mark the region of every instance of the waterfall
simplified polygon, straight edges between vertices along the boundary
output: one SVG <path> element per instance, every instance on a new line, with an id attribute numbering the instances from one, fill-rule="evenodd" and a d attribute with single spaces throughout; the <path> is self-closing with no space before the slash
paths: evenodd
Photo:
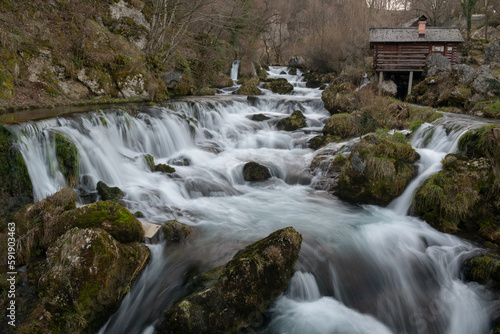
<path id="1" fill-rule="evenodd" d="M 233 81 L 237 81 L 238 79 L 238 72 L 239 70 L 240 60 L 234 60 L 232 64 L 231 73 L 230 71 L 230 76 Z"/>
<path id="2" fill-rule="evenodd" d="M 318 91 L 299 87 L 305 94 L 281 96 L 269 95 L 249 99 L 231 96 L 192 98 L 159 107 L 141 107 L 133 117 L 119 108 L 7 126 L 17 139 L 34 187 L 35 198 L 39 200 L 65 186 L 65 180 L 58 168 L 52 133 L 62 133 L 77 146 L 80 156 L 80 178 L 77 191 L 82 194 L 95 193 L 96 183 L 101 180 L 124 191 L 123 203 L 133 212 L 141 210 L 147 221 L 160 224 L 175 217 L 199 230 L 198 236 L 179 246 L 150 245 L 152 260 L 100 333 L 150 333 L 165 309 L 184 292 L 183 273 L 194 268 L 201 272 L 226 263 L 239 249 L 281 228 L 293 226 L 304 238 L 295 273 L 285 293 L 274 302 L 268 312 L 271 321 L 255 324 L 254 331 L 260 333 L 487 333 L 498 306 L 486 287 L 460 280 L 460 267 L 465 259 L 482 251 L 477 246 L 456 237 L 438 232 L 423 221 L 405 215 L 415 188 L 431 173 L 439 170 L 442 156 L 456 150 L 456 141 L 465 130 L 485 123 L 477 118 L 447 115 L 433 124 L 425 124 L 413 137 L 412 144 L 421 155 L 418 177 L 388 209 L 375 206 L 353 206 L 311 186 L 310 164 L 315 154 L 305 143 L 318 133 L 330 115 L 322 106 Z M 242 176 L 243 164 L 253 160 L 269 167 L 272 178 L 262 183 L 245 182 Z M 309 127 L 294 132 L 276 131 L 276 121 L 296 110 L 302 110 Z M 143 158 L 150 153 L 157 163 L 171 164 L 176 170 L 173 176 L 151 171 Z M 265 113 L 271 119 L 261 122 L 252 121 L 251 116 Z M 271 68 L 277 75 L 287 68 Z"/>

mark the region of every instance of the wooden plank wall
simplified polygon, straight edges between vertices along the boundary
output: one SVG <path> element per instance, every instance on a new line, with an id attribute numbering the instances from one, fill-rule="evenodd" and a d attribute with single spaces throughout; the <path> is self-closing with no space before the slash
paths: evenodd
<path id="1" fill-rule="evenodd" d="M 448 58 L 453 66 L 457 64 L 457 57 L 458 45 L 455 43 L 445 43 L 437 44 L 423 43 L 413 44 L 409 43 L 401 44 L 376 44 L 375 42 L 374 47 L 373 65 L 376 70 L 382 70 L 386 71 L 395 70 L 422 70 L 425 66 L 425 60 L 430 53 L 438 53 L 442 54 Z M 443 52 L 433 51 L 433 46 L 443 46 Z M 447 50 L 450 46 L 451 50 Z"/>

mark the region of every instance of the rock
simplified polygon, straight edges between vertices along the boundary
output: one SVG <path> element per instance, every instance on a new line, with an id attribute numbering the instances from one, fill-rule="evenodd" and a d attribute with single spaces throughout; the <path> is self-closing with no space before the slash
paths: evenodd
<path id="1" fill-rule="evenodd" d="M 66 184 L 71 187 L 76 187 L 78 182 L 77 181 L 79 178 L 79 155 L 78 150 L 75 144 L 64 135 L 60 133 L 56 133 L 54 138 L 55 144 L 55 151 L 59 169 L 64 176 L 66 180 Z"/>
<path id="2" fill-rule="evenodd" d="M 265 115 L 261 113 L 260 114 L 256 114 L 252 115 L 251 120 L 259 122 L 265 121 L 270 119 L 270 117 L 268 117 Z"/>
<path id="3" fill-rule="evenodd" d="M 304 115 L 302 114 L 300 110 L 295 110 L 292 114 L 291 116 L 285 118 L 280 120 L 277 124 L 276 126 L 278 130 L 291 131 L 293 131 L 307 126 L 306 119 Z"/>
<path id="4" fill-rule="evenodd" d="M 168 89 L 172 89 L 173 90 L 178 88 L 178 86 L 182 79 L 184 75 L 182 72 L 176 70 L 172 70 L 161 74 L 161 76 L 160 76 L 162 80 L 165 84 Z"/>
<path id="5" fill-rule="evenodd" d="M 212 87 L 220 89 L 223 88 L 228 87 L 232 87 L 234 84 L 233 80 L 227 75 L 219 72 L 215 74 Z"/>
<path id="6" fill-rule="evenodd" d="M 453 74 L 458 80 L 461 84 L 466 86 L 470 84 L 474 76 L 475 71 L 471 66 L 463 64 L 461 64 L 453 66 L 452 71 Z"/>
<path id="7" fill-rule="evenodd" d="M 496 40 L 491 42 L 490 42 L 488 46 L 485 51 L 485 55 L 484 62 L 486 64 L 500 64 L 500 38 Z"/>
<path id="8" fill-rule="evenodd" d="M 496 165 L 500 164 L 500 126 L 496 125 L 488 125 L 490 126 L 485 126 L 469 131 L 460 137 L 458 144 L 459 149 L 471 158 L 479 158 L 484 157 L 489 159 L 491 164 Z"/>
<path id="9" fill-rule="evenodd" d="M 98 193 L 103 201 L 117 201 L 123 198 L 125 195 L 121 189 L 117 187 L 111 187 L 107 186 L 104 182 L 100 181 L 97 184 L 96 188 Z"/>
<path id="10" fill-rule="evenodd" d="M 170 220 L 165 223 L 161 228 L 165 239 L 168 242 L 177 242 L 185 240 L 192 232 L 192 228 L 191 227 L 176 220 Z"/>
<path id="11" fill-rule="evenodd" d="M 354 115 L 345 113 L 336 114 L 332 115 L 325 125 L 322 130 L 324 135 L 338 136 L 341 139 L 346 139 L 350 137 L 355 136 L 357 131 L 357 128 Z"/>
<path id="12" fill-rule="evenodd" d="M 74 80 L 64 80 L 58 82 L 59 86 L 63 92 L 63 93 L 69 97 L 74 100 L 82 100 L 88 98 L 89 96 L 90 91 L 89 90 L 86 86 L 81 83 Z"/>
<path id="13" fill-rule="evenodd" d="M 297 74 L 297 68 L 289 68 L 288 70 L 288 74 L 291 75 L 292 75 L 296 76 Z"/>
<path id="14" fill-rule="evenodd" d="M 138 218 L 143 218 L 145 217 L 144 213 L 140 211 L 136 211 L 134 214 L 135 217 Z"/>
<path id="15" fill-rule="evenodd" d="M 477 282 L 484 285 L 488 285 L 496 290 L 500 289 L 500 256 L 492 253 L 484 254 L 469 259 L 465 262 L 463 271 L 464 275 L 467 280 Z"/>
<path id="16" fill-rule="evenodd" d="M 339 141 L 339 138 L 329 135 L 323 136 L 325 135 L 320 135 L 314 137 L 308 141 L 308 145 L 311 149 L 316 150 L 332 142 L 335 142 Z"/>
<path id="17" fill-rule="evenodd" d="M 113 80 L 109 73 L 105 72 L 95 69 L 83 68 L 77 73 L 77 77 L 80 82 L 84 85 L 95 95 L 100 96 L 108 94 L 111 95 L 117 95 Z"/>
<path id="18" fill-rule="evenodd" d="M 391 80 L 384 80 L 383 82 L 378 85 L 380 86 L 378 86 L 382 93 L 382 94 L 395 97 L 397 94 L 397 85 Z"/>
<path id="19" fill-rule="evenodd" d="M 377 135 L 366 135 L 353 149 L 347 159 L 347 163 L 342 170 L 338 183 L 336 194 L 341 198 L 357 203 L 364 204 L 386 205 L 393 199 L 401 194 L 406 186 L 417 173 L 417 167 L 412 164 L 419 158 L 418 153 L 406 141 L 404 135 L 397 133 L 393 135 L 386 135 L 382 137 Z"/>
<path id="20" fill-rule="evenodd" d="M 258 72 L 258 76 L 259 80 L 265 82 L 263 81 L 267 81 L 268 73 L 266 70 L 267 69 L 261 68 Z"/>
<path id="21" fill-rule="evenodd" d="M 355 110 L 357 105 L 356 100 L 356 96 L 354 93 L 355 87 L 350 83 L 334 83 L 329 85 L 323 92 L 321 97 L 325 107 L 332 115 L 338 113 L 349 113 Z"/>
<path id="22" fill-rule="evenodd" d="M 245 83 L 238 89 L 237 94 L 246 95 L 263 95 L 263 92 L 258 88 L 256 84 L 252 83 Z"/>
<path id="23" fill-rule="evenodd" d="M 252 244 L 240 251 L 224 266 L 213 269 L 206 273 L 195 278 L 194 288 L 190 295 L 176 303 L 165 313 L 163 318 L 156 327 L 155 333 L 234 333 L 238 332 L 250 324 L 251 319 L 261 314 L 284 290 L 293 272 L 303 237 L 290 226 L 271 234 L 266 238 Z"/>
<path id="24" fill-rule="evenodd" d="M 144 159 L 149 169 L 153 172 L 155 171 L 155 168 L 154 157 L 148 154 L 146 154 L 145 156 L 144 154 Z"/>
<path id="25" fill-rule="evenodd" d="M 15 143 L 13 135 L 4 126 L 0 125 L 0 222 L 1 226 L 8 221 L 10 221 L 11 216 L 24 205 L 33 202 L 33 189 L 28 170 L 21 153 Z M 6 261 L 5 256 L 1 261 Z"/>
<path id="26" fill-rule="evenodd" d="M 471 98 L 471 103 L 475 104 L 471 111 L 469 112 L 473 115 L 475 115 L 487 118 L 493 118 L 500 119 L 500 100 L 488 101 L 480 101 L 478 97 L 478 100 L 473 102 Z"/>
<path id="27" fill-rule="evenodd" d="M 76 209 L 76 204 L 77 196 L 73 189 L 65 188 L 43 200 L 23 207 L 12 217 L 12 221 L 16 224 L 17 245 L 16 243 L 17 252 L 16 265 L 26 264 L 31 258 L 44 253 L 51 244 L 68 229 L 56 219 L 65 211 L 70 211 Z"/>
<path id="28" fill-rule="evenodd" d="M 35 282 L 40 298 L 40 302 L 24 325 L 19 329 L 43 333 L 56 332 L 76 333 L 96 332 L 116 310 L 124 296 L 128 293 L 132 284 L 146 264 L 150 253 L 147 247 L 138 243 L 121 244 L 102 229 L 83 229 L 73 228 L 60 237 L 47 252 L 47 258 L 42 264 L 41 275 Z M 32 267 L 33 273 L 38 270 Z"/>
<path id="29" fill-rule="evenodd" d="M 305 67 L 306 63 L 304 59 L 300 56 L 297 55 L 293 56 L 292 56 L 289 61 L 289 66 L 293 68 L 301 68 Z"/>
<path id="30" fill-rule="evenodd" d="M 268 179 L 272 176 L 271 175 L 268 168 L 255 162 L 249 162 L 244 165 L 243 169 L 244 179 L 246 181 L 263 181 Z"/>
<path id="31" fill-rule="evenodd" d="M 155 171 L 156 171 L 168 174 L 174 173 L 176 171 L 175 168 L 170 166 L 171 165 L 161 164 L 157 164 L 155 167 Z"/>
<path id="32" fill-rule="evenodd" d="M 494 27 L 493 26 L 489 26 L 487 27 L 488 31 L 488 34 L 487 39 L 491 41 L 495 39 L 500 36 L 500 31 Z M 474 32 L 471 37 L 475 39 L 483 39 L 485 38 L 485 34 L 486 26 L 484 26 Z"/>
<path id="33" fill-rule="evenodd" d="M 286 75 L 289 74 L 285 71 L 282 71 L 281 70 L 280 75 Z"/>
<path id="34" fill-rule="evenodd" d="M 427 77 L 432 77 L 450 72 L 451 70 L 451 64 L 449 60 L 444 56 L 440 54 L 435 53 L 430 55 L 429 55 L 426 60 Z"/>
<path id="35" fill-rule="evenodd" d="M 278 78 L 280 79 L 273 79 L 263 85 L 262 87 L 266 89 L 270 89 L 273 93 L 280 94 L 286 94 L 294 90 L 293 85 L 289 84 L 287 80 L 283 78 Z"/>
<path id="36" fill-rule="evenodd" d="M 489 159 L 483 157 L 474 159 L 458 154 L 448 154 L 443 161 L 443 170 L 433 175 L 418 188 L 414 197 L 413 205 L 415 214 L 423 219 L 438 230 L 446 232 L 455 232 L 470 233 L 473 238 L 479 237 L 490 242 L 500 244 L 500 192 L 492 186 L 495 182 L 496 177 Z"/>
<path id="37" fill-rule="evenodd" d="M 207 86 L 202 86 L 202 87 L 198 89 L 197 94 L 199 96 L 205 96 L 216 95 L 216 90 Z"/>
<path id="38" fill-rule="evenodd" d="M 316 182 L 313 187 L 316 189 L 331 191 L 335 191 L 339 180 L 342 169 L 347 162 L 346 157 L 336 149 L 335 151 L 328 150 L 325 152 L 323 151 L 314 157 L 310 166 L 310 170 L 312 175 L 316 176 Z"/>
<path id="39" fill-rule="evenodd" d="M 481 71 L 483 66 L 476 71 L 476 76 L 472 84 L 471 89 L 472 87 L 472 92 L 478 94 L 492 98 L 497 97 L 500 93 L 500 81 L 495 78 L 490 69 Z"/>
<path id="40" fill-rule="evenodd" d="M 435 104 L 438 106 L 451 106 L 455 107 L 462 108 L 466 105 L 467 101 L 471 98 L 472 94 L 470 89 L 465 87 L 462 85 L 452 86 L 454 85 L 444 85 L 441 91 L 437 97 Z"/>
<path id="41" fill-rule="evenodd" d="M 101 228 L 107 232 L 117 240 L 122 243 L 133 242 L 137 241 L 141 243 L 144 239 L 144 230 L 141 223 L 128 209 L 113 201 L 98 201 L 98 202 L 82 207 L 77 208 L 73 210 L 64 212 L 58 216 L 56 224 L 62 224 L 67 227 L 76 227 L 84 229 L 89 228 Z"/>
<path id="42" fill-rule="evenodd" d="M 337 77 L 335 73 L 328 73 L 324 74 L 324 73 L 313 72 L 309 72 L 305 74 L 304 75 L 304 76 L 306 80 L 306 87 L 311 88 L 318 88 L 324 85 L 326 85 L 330 83 Z"/>
<path id="43" fill-rule="evenodd" d="M 145 78 L 144 74 L 140 73 L 135 73 L 116 80 L 116 83 L 121 93 L 124 98 L 148 98 L 149 96 L 148 92 L 145 89 Z"/>

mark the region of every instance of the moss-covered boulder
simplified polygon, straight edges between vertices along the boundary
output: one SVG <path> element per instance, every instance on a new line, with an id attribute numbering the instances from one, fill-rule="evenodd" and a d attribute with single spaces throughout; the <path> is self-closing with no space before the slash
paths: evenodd
<path id="1" fill-rule="evenodd" d="M 19 333 L 85 333 L 96 332 L 105 322 L 110 315 L 115 312 L 124 296 L 129 292 L 132 284 L 146 264 L 150 253 L 147 247 L 138 243 L 121 244 L 104 230 L 100 229 L 83 229 L 73 228 L 60 237 L 47 252 L 46 260 L 36 264 L 39 268 L 30 267 L 30 271 L 39 273 L 39 277 L 32 277 L 35 282 L 40 301 L 28 319 L 19 329 Z"/>
<path id="2" fill-rule="evenodd" d="M 493 118 L 500 119 L 500 99 L 496 100 L 490 101 L 483 101 L 476 103 L 470 112 L 471 114 L 481 116 L 488 118 Z"/>
<path id="3" fill-rule="evenodd" d="M 273 93 L 280 94 L 285 94 L 290 93 L 294 89 L 292 84 L 289 83 L 286 79 L 282 78 L 277 78 L 279 79 L 269 79 L 268 82 L 263 85 L 263 88 L 271 90 Z"/>
<path id="4" fill-rule="evenodd" d="M 306 127 L 307 127 L 306 119 L 305 117 L 300 110 L 295 110 L 291 115 L 291 116 L 284 118 L 279 121 L 276 126 L 278 130 L 290 131 L 294 131 L 301 128 Z"/>
<path id="5" fill-rule="evenodd" d="M 101 228 L 107 232 L 120 242 L 124 243 L 137 241 L 140 242 L 144 240 L 144 230 L 141 223 L 128 209 L 117 203 L 112 201 L 101 201 L 69 211 L 67 211 L 58 216 L 58 220 L 63 222 L 66 226 L 82 228 Z"/>
<path id="6" fill-rule="evenodd" d="M 347 164 L 347 158 L 342 153 L 338 153 L 338 150 L 334 151 L 328 150 L 326 152 L 322 152 L 316 155 L 313 159 L 310 166 L 311 174 L 315 176 L 314 188 L 329 191 L 335 191 L 339 180 L 342 169 Z"/>
<path id="7" fill-rule="evenodd" d="M 463 272 L 466 279 L 470 281 L 474 281 L 484 285 L 488 285 L 496 290 L 500 289 L 500 256 L 496 254 L 490 253 L 474 257 L 466 261 L 464 265 Z"/>
<path id="8" fill-rule="evenodd" d="M 323 92 L 321 98 L 324 104 L 325 109 L 327 109 L 331 114 L 344 113 L 349 113 L 355 110 L 357 106 L 356 97 L 354 92 L 355 88 L 354 85 L 348 82 L 344 82 L 342 83 L 337 83 L 329 84 L 327 88 Z"/>
<path id="9" fill-rule="evenodd" d="M 268 168 L 255 162 L 249 162 L 244 165 L 243 170 L 244 180 L 247 181 L 263 181 L 268 179 L 272 176 L 271 175 Z"/>
<path id="10" fill-rule="evenodd" d="M 163 164 L 157 164 L 155 167 L 155 171 L 164 173 L 169 174 L 173 173 L 176 171 L 175 168 L 170 166 L 171 165 Z"/>
<path id="11" fill-rule="evenodd" d="M 145 154 L 147 155 L 144 155 L 144 159 L 147 165 L 152 172 L 156 171 L 155 170 L 155 168 L 154 157 L 149 154 Z"/>
<path id="12" fill-rule="evenodd" d="M 341 140 L 339 137 L 328 135 L 320 135 L 312 138 L 308 141 L 308 145 L 310 149 L 316 150 L 327 145 L 332 142 L 337 142 Z"/>
<path id="13" fill-rule="evenodd" d="M 107 201 L 109 200 L 114 201 L 118 201 L 122 199 L 125 195 L 125 193 L 118 187 L 110 187 L 103 182 L 104 181 L 99 181 L 97 184 L 96 188 L 98 193 L 103 201 Z"/>
<path id="14" fill-rule="evenodd" d="M 60 171 L 64 176 L 66 180 L 67 185 L 71 187 L 76 187 L 79 176 L 79 155 L 78 150 L 75 144 L 68 138 L 64 135 L 60 133 L 56 133 L 54 139 L 56 156 Z"/>
<path id="15" fill-rule="evenodd" d="M 386 205 L 393 199 L 401 194 L 406 186 L 417 173 L 417 167 L 412 164 L 419 158 L 419 154 L 406 141 L 404 135 L 397 133 L 393 135 L 382 134 L 365 136 L 353 149 L 346 164 L 343 168 L 338 183 L 336 193 L 340 198 L 362 204 Z"/>
<path id="16" fill-rule="evenodd" d="M 194 288 L 187 297 L 179 301 L 168 310 L 157 326 L 155 333 L 236 333 L 250 323 L 252 316 L 259 315 L 284 291 L 291 276 L 298 257 L 302 240 L 301 235 L 292 228 L 292 226 L 278 231 L 238 252 L 225 266 L 213 269 L 195 279 Z"/>
<path id="17" fill-rule="evenodd" d="M 66 231 L 66 227 L 61 222 L 57 221 L 57 217 L 66 211 L 74 210 L 76 207 L 77 196 L 73 189 L 65 188 L 43 200 L 22 207 L 12 218 L 16 226 L 17 244 L 16 261 L 17 265 L 26 264 L 32 258 L 44 254 L 48 247 L 62 234 Z"/>
<path id="18" fill-rule="evenodd" d="M 467 132 L 459 141 L 459 148 L 468 155 L 450 154 L 443 159 L 443 170 L 432 176 L 418 188 L 414 198 L 414 213 L 439 230 L 447 232 L 456 232 L 489 245 L 493 244 L 500 245 L 500 164 L 500 127 L 488 126 Z"/>
<path id="19" fill-rule="evenodd" d="M 163 225 L 161 229 L 163 233 L 164 237 L 167 242 L 177 242 L 185 240 L 192 232 L 192 228 L 191 227 L 176 220 L 170 220 Z"/>
<path id="20" fill-rule="evenodd" d="M 227 75 L 222 73 L 216 73 L 214 76 L 214 80 L 212 85 L 210 85 L 214 88 L 219 88 L 219 89 L 227 87 L 232 87 L 234 84 L 233 80 Z"/>
<path id="21" fill-rule="evenodd" d="M 15 145 L 15 141 L 13 136 L 5 127 L 0 125 L 0 233 L 4 230 L 4 225 L 16 211 L 26 204 L 33 202 L 33 189 L 28 170 L 21 153 Z"/>
<path id="22" fill-rule="evenodd" d="M 259 89 L 255 83 L 251 82 L 246 82 L 238 89 L 237 94 L 244 95 L 263 95 L 263 92 Z"/>
<path id="23" fill-rule="evenodd" d="M 355 136 L 358 129 L 357 128 L 355 117 L 354 115 L 345 113 L 341 113 L 332 115 L 325 125 L 322 130 L 324 135 L 338 136 L 342 139 L 346 139 L 350 137 Z"/>

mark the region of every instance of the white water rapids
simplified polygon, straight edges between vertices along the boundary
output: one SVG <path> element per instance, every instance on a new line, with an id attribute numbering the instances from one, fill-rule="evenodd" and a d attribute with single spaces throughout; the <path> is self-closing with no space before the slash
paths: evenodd
<path id="1" fill-rule="evenodd" d="M 329 114 L 322 106 L 319 90 L 306 89 L 301 83 L 296 85 L 297 95 L 278 96 L 271 94 L 249 99 L 239 96 L 197 98 L 160 107 L 142 107 L 135 118 L 118 109 L 13 125 L 8 128 L 16 134 L 32 180 L 35 198 L 39 200 L 66 186 L 56 162 L 52 132 L 63 133 L 76 144 L 80 155 L 80 194 L 95 193 L 96 183 L 101 180 L 110 186 L 119 186 L 126 194 L 124 202 L 131 211 L 142 211 L 147 221 L 160 224 L 174 218 L 200 229 L 190 242 L 180 245 L 150 245 L 153 258 L 119 308 L 99 333 L 152 333 L 155 322 L 182 291 L 183 273 L 187 270 L 203 271 L 226 262 L 240 249 L 280 228 L 292 226 L 303 235 L 304 240 L 295 273 L 286 292 L 273 303 L 265 318 L 249 319 L 252 326 L 248 332 L 271 333 L 489 333 L 492 314 L 498 310 L 497 303 L 487 289 L 475 283 L 464 283 L 460 278 L 460 267 L 464 259 L 482 251 L 468 242 L 436 231 L 423 221 L 406 215 L 416 186 L 441 168 L 439 161 L 449 152 L 456 150 L 456 140 L 467 128 L 481 126 L 480 120 L 458 116 L 446 116 L 432 125 L 426 123 L 413 138 L 413 144 L 421 155 L 419 176 L 389 208 L 350 205 L 325 192 L 311 188 L 310 163 L 315 154 L 305 143 L 320 131 Z M 270 168 L 273 178 L 263 183 L 245 183 L 242 174 L 243 164 L 254 160 Z M 293 132 L 276 131 L 275 125 L 278 119 L 290 114 L 299 108 L 307 118 L 308 128 Z M 144 159 L 145 154 L 153 155 L 156 163 L 169 163 L 177 169 L 173 177 L 149 170 Z M 264 122 L 251 121 L 250 116 L 263 113 L 272 118 Z M 283 68 L 270 68 L 277 77 Z"/>

